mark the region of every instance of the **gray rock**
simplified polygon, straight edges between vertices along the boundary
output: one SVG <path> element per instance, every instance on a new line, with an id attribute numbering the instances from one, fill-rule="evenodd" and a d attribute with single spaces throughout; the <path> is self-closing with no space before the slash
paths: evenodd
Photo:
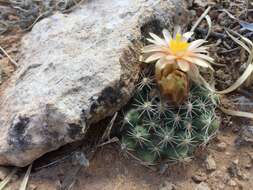
<path id="1" fill-rule="evenodd" d="M 207 183 L 203 182 L 202 182 L 196 186 L 195 190 L 211 190 Z"/>
<path id="2" fill-rule="evenodd" d="M 241 145 L 248 145 L 252 146 L 253 144 L 253 126 L 243 126 L 243 127 L 238 138 L 237 138 L 235 142 L 237 146 L 238 144 L 238 146 Z"/>
<path id="3" fill-rule="evenodd" d="M 45 153 L 57 149 L 61 146 L 83 138 L 85 133 L 92 123 L 96 123 L 102 119 L 113 114 L 129 101 L 133 91 L 135 83 L 138 77 L 139 69 L 138 61 L 142 37 L 150 31 L 158 33 L 166 26 L 172 27 L 173 20 L 187 22 L 185 12 L 186 2 L 179 0 L 168 1 L 164 0 L 139 0 L 135 1 L 129 0 L 92 0 L 83 2 L 80 8 L 69 14 L 58 13 L 37 23 L 31 32 L 23 38 L 19 63 L 19 67 L 12 77 L 1 86 L 0 93 L 0 165 L 26 166 Z"/>

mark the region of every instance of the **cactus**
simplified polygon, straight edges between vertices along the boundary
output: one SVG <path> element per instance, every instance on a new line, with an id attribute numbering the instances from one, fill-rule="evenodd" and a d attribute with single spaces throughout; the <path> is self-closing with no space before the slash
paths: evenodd
<path id="1" fill-rule="evenodd" d="M 153 83 L 153 79 L 146 76 L 142 75 L 131 104 L 127 106 L 127 110 L 124 117 L 121 145 L 122 150 L 130 151 L 134 155 L 146 163 L 153 164 L 158 162 L 163 159 L 171 161 L 188 162 L 191 158 L 194 152 L 198 146 L 205 145 L 214 137 L 219 126 L 219 120 L 215 113 L 215 109 L 218 103 L 218 98 L 213 94 L 203 87 L 192 84 L 188 98 L 180 105 L 175 106 L 168 102 L 165 102 L 159 93 L 158 87 Z"/>

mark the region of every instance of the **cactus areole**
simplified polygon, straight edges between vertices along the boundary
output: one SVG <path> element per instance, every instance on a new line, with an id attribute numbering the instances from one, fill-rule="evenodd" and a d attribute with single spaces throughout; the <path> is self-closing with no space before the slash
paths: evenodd
<path id="1" fill-rule="evenodd" d="M 130 153 L 146 164 L 155 164 L 161 161 L 172 161 L 187 162 L 192 158 L 193 154 L 197 147 L 207 144 L 215 135 L 219 126 L 219 120 L 215 113 L 218 98 L 203 87 L 192 83 L 187 98 L 179 105 L 175 105 L 168 101 L 168 99 L 163 97 L 156 83 L 152 81 L 153 76 L 147 76 L 143 74 L 140 79 L 136 92 L 132 100 L 125 113 L 122 130 L 121 145 L 122 150 Z"/>

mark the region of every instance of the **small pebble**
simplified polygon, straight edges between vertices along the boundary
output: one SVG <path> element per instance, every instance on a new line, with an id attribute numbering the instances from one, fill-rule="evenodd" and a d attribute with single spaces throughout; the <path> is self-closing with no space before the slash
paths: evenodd
<path id="1" fill-rule="evenodd" d="M 227 146 L 228 145 L 224 142 L 220 142 L 222 143 L 217 144 L 218 151 L 222 152 L 226 150 Z"/>
<path id="2" fill-rule="evenodd" d="M 229 152 L 225 152 L 225 156 L 226 155 L 228 156 L 232 154 Z"/>
<path id="3" fill-rule="evenodd" d="M 250 174 L 247 172 L 245 172 L 240 169 L 239 169 L 237 174 L 238 178 L 238 179 L 248 181 L 246 180 L 250 180 L 249 179 Z"/>
<path id="4" fill-rule="evenodd" d="M 233 163 L 236 165 L 240 164 L 239 163 L 239 160 L 237 159 L 232 161 L 234 162 Z"/>
<path id="5" fill-rule="evenodd" d="M 222 184 L 222 183 L 218 185 L 219 190 L 220 189 L 224 189 L 225 188 L 225 184 Z"/>
<path id="6" fill-rule="evenodd" d="M 208 155 L 205 161 L 206 167 L 206 168 L 208 171 L 212 171 L 216 170 L 216 165 L 215 161 L 211 155 Z"/>
<path id="7" fill-rule="evenodd" d="M 201 171 L 197 172 L 194 176 L 192 176 L 193 181 L 197 183 L 199 183 L 207 180 L 207 175 L 203 172 L 199 172 Z"/>
<path id="8" fill-rule="evenodd" d="M 235 187 L 237 185 L 236 180 L 235 182 L 232 178 L 228 183 L 228 185 L 229 185 L 233 187 Z"/>
<path id="9" fill-rule="evenodd" d="M 243 163 L 244 168 L 248 169 L 252 169 L 251 168 L 253 164 L 253 159 L 252 159 L 250 154 L 248 154 L 248 158 L 244 164 Z"/>
<path id="10" fill-rule="evenodd" d="M 202 182 L 196 186 L 195 190 L 211 190 L 207 183 L 203 182 Z"/>

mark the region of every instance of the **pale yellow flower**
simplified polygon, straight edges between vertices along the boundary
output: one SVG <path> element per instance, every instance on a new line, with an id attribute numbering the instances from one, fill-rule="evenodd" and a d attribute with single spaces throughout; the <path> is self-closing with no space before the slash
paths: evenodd
<path id="1" fill-rule="evenodd" d="M 210 63 L 214 61 L 211 57 L 207 55 L 208 51 L 207 52 L 208 47 L 202 45 L 207 41 L 200 39 L 190 42 L 188 42 L 189 38 L 194 34 L 192 32 L 182 33 L 180 28 L 176 28 L 173 37 L 167 30 L 163 29 L 163 35 L 164 39 L 163 39 L 156 35 L 152 33 L 150 33 L 151 38 L 146 39 L 153 44 L 143 47 L 143 53 L 150 55 L 143 61 L 147 63 L 159 60 L 156 65 L 161 68 L 168 64 L 177 64 L 180 70 L 186 72 L 190 70 L 196 65 L 207 68 L 212 68 Z"/>

